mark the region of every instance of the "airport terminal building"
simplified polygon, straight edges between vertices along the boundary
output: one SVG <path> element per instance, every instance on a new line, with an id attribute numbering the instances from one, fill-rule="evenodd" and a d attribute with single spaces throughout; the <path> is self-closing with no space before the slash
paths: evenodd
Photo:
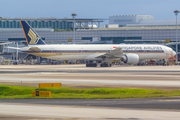
<path id="1" fill-rule="evenodd" d="M 173 20 L 154 20 L 152 16 L 148 15 L 129 15 L 131 16 L 123 15 L 119 16 L 115 15 L 117 16 L 110 16 L 109 19 L 109 24 L 104 26 L 103 28 L 100 28 L 100 25 L 93 27 L 95 25 L 83 27 L 85 26 L 80 25 L 80 23 L 76 24 L 75 41 L 76 44 L 119 44 L 123 43 L 132 44 L 142 43 L 155 44 L 161 44 L 170 45 L 175 51 L 175 45 L 174 43 L 176 39 L 176 30 L 175 19 Z M 45 23 L 51 23 L 49 22 L 45 22 L 44 26 L 42 28 L 42 20 L 41 23 L 41 28 L 39 23 L 38 27 L 36 27 L 36 25 L 35 21 L 38 21 L 36 20 L 32 21 L 28 21 L 30 19 L 26 19 L 29 23 L 33 28 L 33 24 L 35 24 L 34 27 L 38 34 L 44 39 L 47 44 L 72 44 L 71 39 L 73 42 L 73 31 L 54 31 L 54 28 L 61 28 L 59 29 L 67 28 L 71 28 L 73 24 L 72 18 L 66 21 L 63 19 L 68 25 L 67 27 L 59 27 L 60 24 L 54 24 L 59 26 L 54 27 L 50 27 Z M 1 22 L 0 31 L 0 41 L 2 42 L 13 41 L 20 41 L 24 43 L 25 43 L 25 39 L 24 34 L 21 28 L 13 28 L 10 24 L 9 28 L 5 27 L 5 29 L 3 24 L 7 22 Z M 99 22 L 98 24 L 104 20 L 95 20 L 89 19 L 89 21 L 90 22 L 86 24 L 92 23 L 90 20 L 91 20 L 95 22 Z M 178 41 L 180 37 L 180 32 L 179 30 L 180 26 L 178 26 Z M 178 23 L 180 23 L 180 19 L 179 18 Z M 178 51 L 180 52 L 180 48 Z M 6 49 L 5 52 L 7 51 Z"/>
<path id="2" fill-rule="evenodd" d="M 0 28 L 21 28 L 20 22 L 18 21 L 22 20 L 26 20 L 31 26 L 31 27 L 36 28 L 50 28 L 57 29 L 55 28 L 64 29 L 71 29 L 73 28 L 73 24 L 75 21 L 76 29 L 82 29 L 80 28 L 86 29 L 96 27 L 100 27 L 100 23 L 104 21 L 104 19 L 77 19 L 61 18 L 63 19 L 57 18 L 42 18 L 44 17 L 38 18 L 8 18 L 0 17 Z"/>

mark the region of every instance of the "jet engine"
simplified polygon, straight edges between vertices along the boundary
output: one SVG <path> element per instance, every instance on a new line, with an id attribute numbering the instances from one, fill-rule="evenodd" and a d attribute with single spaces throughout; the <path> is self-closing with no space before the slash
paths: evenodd
<path id="1" fill-rule="evenodd" d="M 125 62 L 123 63 L 131 64 L 135 64 L 139 63 L 139 56 L 136 54 L 124 54 L 124 55 L 121 59 L 121 61 Z"/>

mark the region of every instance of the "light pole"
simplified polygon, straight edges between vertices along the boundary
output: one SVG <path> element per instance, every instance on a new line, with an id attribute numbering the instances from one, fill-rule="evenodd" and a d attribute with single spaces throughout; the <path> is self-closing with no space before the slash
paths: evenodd
<path id="1" fill-rule="evenodd" d="M 16 60 L 18 66 L 18 41 L 16 42 L 17 46 L 16 55 Z"/>
<path id="2" fill-rule="evenodd" d="M 177 34 L 177 16 L 179 12 L 179 10 L 175 10 L 174 12 L 176 16 L 176 57 L 178 62 L 178 48 L 177 39 L 178 41 Z"/>
<path id="3" fill-rule="evenodd" d="M 74 32 L 73 37 L 73 42 L 75 45 L 75 16 L 77 16 L 77 14 L 75 13 L 70 14 L 72 15 L 73 19 L 73 34 Z"/>

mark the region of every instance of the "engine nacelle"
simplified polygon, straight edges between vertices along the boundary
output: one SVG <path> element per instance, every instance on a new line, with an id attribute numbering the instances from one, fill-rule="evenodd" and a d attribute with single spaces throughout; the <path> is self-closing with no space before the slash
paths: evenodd
<path id="1" fill-rule="evenodd" d="M 131 64 L 135 64 L 139 63 L 139 56 L 136 54 L 126 54 L 122 57 L 121 61 L 125 62 L 123 63 Z"/>

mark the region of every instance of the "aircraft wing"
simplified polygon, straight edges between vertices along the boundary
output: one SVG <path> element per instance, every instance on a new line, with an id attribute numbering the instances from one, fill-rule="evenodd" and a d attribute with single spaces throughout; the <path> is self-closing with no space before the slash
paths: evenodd
<path id="1" fill-rule="evenodd" d="M 95 58 L 104 58 L 102 57 L 111 58 L 118 58 L 122 56 L 123 54 L 123 52 L 121 48 L 117 48 L 113 50 L 104 54 L 97 57 Z"/>

